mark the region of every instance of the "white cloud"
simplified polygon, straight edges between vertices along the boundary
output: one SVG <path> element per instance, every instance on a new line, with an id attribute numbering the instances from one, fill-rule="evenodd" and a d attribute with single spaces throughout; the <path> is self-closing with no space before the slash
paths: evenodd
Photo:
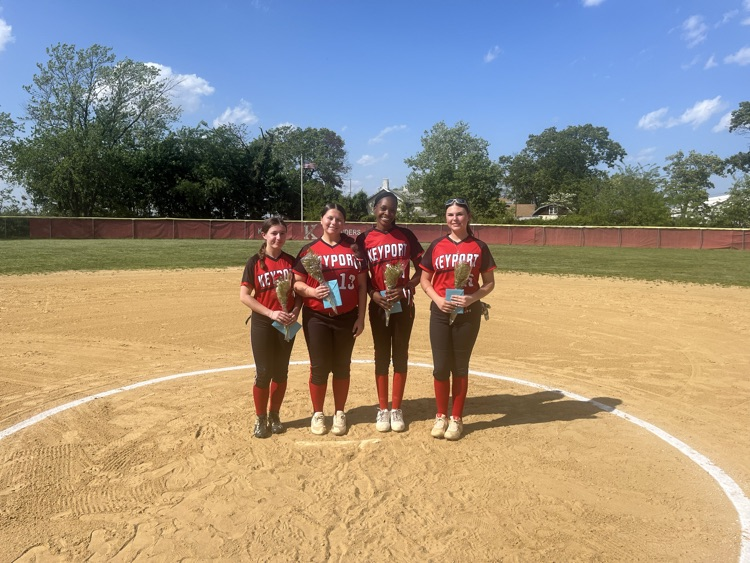
<path id="1" fill-rule="evenodd" d="M 211 95 L 216 90 L 205 79 L 201 78 L 194 74 L 175 74 L 170 67 L 155 63 L 145 63 L 159 69 L 161 79 L 167 79 L 175 81 L 175 86 L 170 93 L 175 103 L 188 113 L 196 111 L 200 105 L 201 97 Z"/>
<path id="2" fill-rule="evenodd" d="M 388 157 L 388 153 L 386 153 L 378 157 L 370 155 L 364 155 L 355 162 L 360 165 L 365 167 L 374 165 L 387 159 Z"/>
<path id="3" fill-rule="evenodd" d="M 681 125 L 690 125 L 694 128 L 696 128 L 705 122 L 718 112 L 722 110 L 724 106 L 721 100 L 721 95 L 711 99 L 703 100 L 695 103 L 692 107 L 683 112 L 679 117 L 667 117 L 668 112 L 668 108 L 662 108 L 644 115 L 639 121 L 638 128 L 648 130 L 653 130 L 663 128 L 670 128 Z"/>
<path id="4" fill-rule="evenodd" d="M 485 63 L 489 63 L 496 59 L 502 52 L 499 46 L 495 45 L 485 54 L 483 59 Z"/>
<path id="5" fill-rule="evenodd" d="M 704 70 L 707 70 L 714 67 L 718 66 L 718 64 L 716 61 L 714 56 L 712 55 L 705 64 L 704 66 Z"/>
<path id="6" fill-rule="evenodd" d="M 377 136 L 368 140 L 368 144 L 375 144 L 383 142 L 385 136 L 393 132 L 404 130 L 407 128 L 406 125 L 396 125 L 387 127 L 380 131 Z"/>
<path id="7" fill-rule="evenodd" d="M 658 129 L 666 126 L 666 122 L 662 119 L 668 113 L 668 108 L 664 107 L 649 113 L 641 117 L 638 124 L 638 128 L 648 130 Z"/>
<path id="8" fill-rule="evenodd" d="M 709 99 L 698 102 L 691 108 L 687 110 L 679 117 L 675 123 L 670 123 L 669 127 L 677 125 L 686 124 L 691 125 L 696 128 L 709 119 L 716 113 L 721 110 L 723 105 L 721 101 L 721 95 L 711 99 Z"/>
<path id="9" fill-rule="evenodd" d="M 708 28 L 704 22 L 702 16 L 694 15 L 685 20 L 682 25 L 682 36 L 690 48 L 691 48 L 699 44 L 705 40 Z"/>
<path id="10" fill-rule="evenodd" d="M 582 0 L 582 5 L 585 7 L 594 7 L 599 5 L 603 3 L 605 1 L 603 0 Z"/>
<path id="11" fill-rule="evenodd" d="M 250 103 L 244 100 L 241 100 L 239 105 L 232 108 L 227 108 L 218 118 L 214 119 L 213 124 L 214 127 L 231 123 L 234 124 L 242 124 L 249 125 L 258 122 L 258 117 L 254 114 Z"/>
<path id="12" fill-rule="evenodd" d="M 744 66 L 750 64 L 750 47 L 744 47 L 735 53 L 724 58 L 724 62 L 728 64 L 734 63 Z"/>
<path id="13" fill-rule="evenodd" d="M 4 19 L 0 19 L 0 51 L 3 51 L 8 43 L 15 41 L 15 38 L 12 34 L 12 26 L 8 25 Z"/>
<path id="14" fill-rule="evenodd" d="M 732 116 L 732 112 L 730 111 L 723 115 L 720 120 L 711 130 L 716 133 L 726 131 L 728 131 L 730 124 Z"/>
<path id="15" fill-rule="evenodd" d="M 746 18 L 741 21 L 741 25 L 746 26 L 750 25 L 750 17 L 748 18 Z"/>

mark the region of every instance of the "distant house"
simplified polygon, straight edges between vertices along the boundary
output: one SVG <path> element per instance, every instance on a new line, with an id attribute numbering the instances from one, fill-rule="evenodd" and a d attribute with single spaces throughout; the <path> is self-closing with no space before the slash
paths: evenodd
<path id="1" fill-rule="evenodd" d="M 724 194 L 722 195 L 710 197 L 708 198 L 707 203 L 710 207 L 714 207 L 720 204 L 725 202 L 729 197 L 729 194 Z"/>
<path id="2" fill-rule="evenodd" d="M 701 215 L 705 212 L 714 209 L 719 208 L 729 199 L 730 195 L 728 194 L 724 194 L 710 197 L 702 204 L 698 206 L 691 206 L 687 209 L 687 213 L 693 215 Z M 672 218 L 682 218 L 685 212 L 679 207 L 675 206 L 670 208 L 670 214 Z"/>
<path id="3" fill-rule="evenodd" d="M 511 211 L 516 219 L 530 219 L 532 215 L 536 208 L 535 204 L 529 204 L 517 203 L 506 198 L 501 198 L 501 202 L 505 203 L 506 207 Z"/>
<path id="4" fill-rule="evenodd" d="M 539 218 L 545 220 L 554 220 L 561 216 L 571 213 L 571 210 L 566 206 L 559 204 L 545 204 L 536 209 L 532 214 L 530 218 Z"/>
<path id="5" fill-rule="evenodd" d="M 368 198 L 367 202 L 368 212 L 374 213 L 374 201 L 384 193 L 392 195 L 397 199 L 400 209 L 403 211 L 407 206 L 411 208 L 411 214 L 418 216 L 427 216 L 422 207 L 423 202 L 422 198 L 411 193 L 405 188 L 391 190 L 389 184 L 389 178 L 384 178 L 380 187 L 373 195 Z"/>

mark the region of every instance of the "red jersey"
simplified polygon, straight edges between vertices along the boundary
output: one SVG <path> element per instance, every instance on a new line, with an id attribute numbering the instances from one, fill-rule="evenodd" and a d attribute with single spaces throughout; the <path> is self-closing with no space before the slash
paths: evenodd
<path id="1" fill-rule="evenodd" d="M 292 281 L 291 285 L 293 288 L 293 271 L 294 259 L 290 254 L 284 252 L 276 259 L 266 255 L 264 260 L 267 270 L 263 270 L 258 254 L 251 257 L 246 264 L 243 274 L 241 284 L 254 290 L 254 298 L 262 304 L 272 310 L 283 310 L 277 296 L 275 282 L 280 277 L 289 276 Z M 287 298 L 287 313 L 294 307 L 294 295 L 291 289 Z"/>
<path id="2" fill-rule="evenodd" d="M 385 290 L 384 272 L 388 264 L 402 264 L 404 272 L 398 281 L 397 286 L 401 287 L 405 286 L 411 277 L 410 268 L 410 262 L 419 260 L 423 253 L 423 248 L 411 230 L 395 225 L 387 232 L 372 228 L 358 236 L 357 244 L 365 260 L 365 264 L 370 274 L 372 288 L 379 291 Z"/>
<path id="3" fill-rule="evenodd" d="M 359 292 L 358 276 L 363 270 L 361 259 L 352 251 L 353 240 L 347 236 L 342 236 L 340 242 L 332 246 L 321 239 L 317 239 L 301 249 L 297 257 L 294 267 L 294 272 L 305 277 L 304 282 L 312 288 L 318 287 L 319 283 L 307 273 L 301 258 L 312 250 L 320 257 L 323 277 L 326 281 L 337 280 L 342 304 L 336 307 L 339 315 L 350 311 L 358 306 Z M 325 308 L 322 300 L 304 297 L 303 301 L 304 305 L 318 312 L 330 313 L 331 309 Z"/>
<path id="4" fill-rule="evenodd" d="M 480 274 L 496 269 L 496 265 L 487 245 L 483 242 L 471 236 L 456 244 L 448 235 L 433 241 L 423 256 L 420 266 L 423 270 L 433 273 L 432 284 L 434 289 L 441 297 L 445 297 L 446 290 L 454 288 L 454 266 L 460 262 L 467 262 L 471 265 L 470 275 L 464 289 L 464 294 L 469 295 L 477 291 L 480 287 L 479 280 Z"/>

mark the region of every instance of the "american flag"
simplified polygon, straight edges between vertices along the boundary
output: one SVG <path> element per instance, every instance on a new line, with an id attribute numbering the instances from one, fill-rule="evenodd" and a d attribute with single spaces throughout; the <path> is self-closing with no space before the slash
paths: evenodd
<path id="1" fill-rule="evenodd" d="M 309 163 L 305 163 L 303 167 L 305 169 L 309 169 L 313 170 L 316 169 L 316 164 L 312 162 L 307 162 Z"/>

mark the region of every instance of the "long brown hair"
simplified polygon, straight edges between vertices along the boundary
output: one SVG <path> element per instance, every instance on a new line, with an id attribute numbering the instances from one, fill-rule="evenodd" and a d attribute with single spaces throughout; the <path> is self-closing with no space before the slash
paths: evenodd
<path id="1" fill-rule="evenodd" d="M 261 227 L 261 231 L 265 236 L 272 226 L 281 226 L 287 231 L 287 226 L 284 220 L 280 217 L 276 216 L 272 216 L 265 220 Z M 265 262 L 267 241 L 264 240 L 257 254 L 259 258 L 260 265 L 263 270 L 267 272 L 268 268 Z"/>

